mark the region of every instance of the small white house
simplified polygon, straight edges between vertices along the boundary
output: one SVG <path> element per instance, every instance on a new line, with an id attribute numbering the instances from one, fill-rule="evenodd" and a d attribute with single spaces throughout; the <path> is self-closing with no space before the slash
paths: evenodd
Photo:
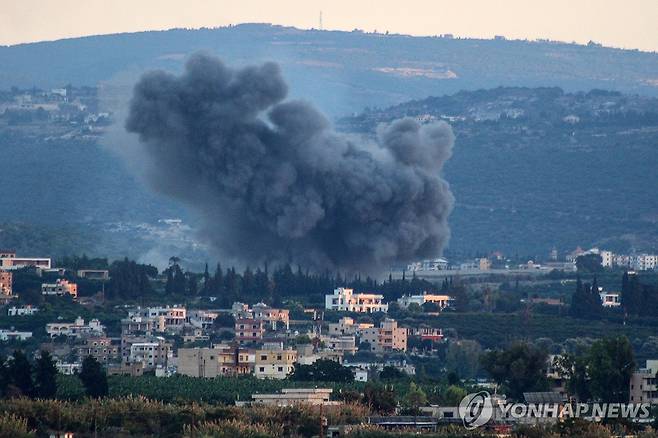
<path id="1" fill-rule="evenodd" d="M 40 310 L 36 307 L 29 305 L 19 307 L 13 306 L 8 308 L 7 312 L 8 316 L 32 316 Z"/>

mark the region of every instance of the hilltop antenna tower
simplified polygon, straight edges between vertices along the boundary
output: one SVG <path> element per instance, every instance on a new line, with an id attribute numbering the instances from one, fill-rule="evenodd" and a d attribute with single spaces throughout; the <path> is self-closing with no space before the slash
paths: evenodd
<path id="1" fill-rule="evenodd" d="M 323 30 L 323 20 L 322 11 L 320 11 L 319 16 L 319 30 Z"/>

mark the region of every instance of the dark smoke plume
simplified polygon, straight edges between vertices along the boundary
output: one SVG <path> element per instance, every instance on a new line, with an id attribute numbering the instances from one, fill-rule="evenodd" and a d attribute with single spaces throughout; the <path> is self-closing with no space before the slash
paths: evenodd
<path id="1" fill-rule="evenodd" d="M 325 117 L 309 104 L 301 101 L 284 101 L 288 90 L 277 64 L 271 63 L 236 70 L 226 67 L 218 58 L 197 54 L 189 60 L 181 77 L 159 71 L 146 73 L 135 87 L 126 124 L 127 130 L 137 134 L 149 160 L 150 178 L 157 189 L 186 203 L 202 214 L 209 237 L 216 249 L 250 263 L 266 260 L 288 260 L 320 267 L 343 267 L 373 271 L 418 258 L 439 256 L 449 237 L 447 219 L 453 207 L 453 198 L 448 185 L 440 176 L 443 164 L 450 156 L 454 138 L 450 125 L 443 122 L 421 125 L 408 117 L 379 128 L 376 145 L 366 141 L 354 141 L 333 131 Z"/>

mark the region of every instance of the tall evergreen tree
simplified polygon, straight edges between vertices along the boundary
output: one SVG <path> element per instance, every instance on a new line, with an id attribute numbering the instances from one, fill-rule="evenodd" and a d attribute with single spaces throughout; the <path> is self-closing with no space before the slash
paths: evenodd
<path id="1" fill-rule="evenodd" d="M 211 278 L 208 268 L 208 263 L 205 263 L 205 265 L 202 282 L 201 294 L 205 296 L 209 295 L 209 290 Z"/>
<path id="2" fill-rule="evenodd" d="M 216 266 L 215 273 L 212 280 L 211 295 L 219 297 L 224 295 L 225 286 L 224 283 L 224 276 L 222 268 L 220 263 L 218 262 Z"/>
<path id="3" fill-rule="evenodd" d="M 81 370 L 79 374 L 79 377 L 83 384 L 87 395 L 93 398 L 100 398 L 108 395 L 108 387 L 107 376 L 100 363 L 92 356 L 87 356 L 83 361 Z"/>
<path id="4" fill-rule="evenodd" d="M 34 385 L 32 377 L 32 367 L 26 355 L 21 350 L 15 350 L 9 363 L 8 369 L 11 385 L 17 389 L 23 395 L 28 396 L 32 396 L 34 392 Z"/>
<path id="5" fill-rule="evenodd" d="M 622 281 L 622 294 L 621 299 L 624 310 L 627 314 L 638 315 L 642 313 L 643 305 L 643 300 L 641 286 L 637 279 L 637 275 L 630 275 L 625 271 Z"/>
<path id="6" fill-rule="evenodd" d="M 40 398 L 55 398 L 57 391 L 57 369 L 54 361 L 51 355 L 46 351 L 42 351 L 40 356 L 35 365 L 35 395 Z"/>
<path id="7" fill-rule="evenodd" d="M 187 278 L 186 295 L 190 297 L 195 297 L 198 293 L 198 289 L 197 278 L 196 274 L 188 272 L 187 274 Z"/>
<path id="8" fill-rule="evenodd" d="M 4 356 L 0 356 L 0 397 L 6 396 L 8 386 L 11 380 L 11 377 L 9 373 L 9 369 L 7 361 Z"/>

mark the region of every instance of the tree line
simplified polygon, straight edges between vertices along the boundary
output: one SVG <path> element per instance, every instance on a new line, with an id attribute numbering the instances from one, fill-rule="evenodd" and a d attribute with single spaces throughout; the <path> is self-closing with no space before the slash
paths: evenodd
<path id="1" fill-rule="evenodd" d="M 658 317 L 658 286 L 654 285 L 641 283 L 638 275 L 633 272 L 627 271 L 623 273 L 621 288 L 621 308 L 626 316 Z M 599 288 L 596 276 L 595 276 L 592 283 L 583 283 L 579 276 L 577 279 L 576 288 L 571 300 L 570 315 L 576 318 L 585 318 L 596 319 L 605 315 L 606 310 L 603 306 L 599 293 Z"/>
<path id="2" fill-rule="evenodd" d="M 632 346 L 627 337 L 615 336 L 598 339 L 588 348 L 576 354 L 564 354 L 556 357 L 554 363 L 550 363 L 548 354 L 542 349 L 530 343 L 516 343 L 504 350 L 489 351 L 481 356 L 481 363 L 483 368 L 508 396 L 521 401 L 525 392 L 549 391 L 551 385 L 546 372 L 550 367 L 565 379 L 567 392 L 582 402 L 595 401 L 627 403 L 629 394 L 629 383 L 636 364 Z"/>
<path id="3" fill-rule="evenodd" d="M 110 279 L 105 288 L 106 299 L 129 300 L 153 297 L 159 293 L 184 297 L 216 297 L 219 305 L 225 307 L 248 297 L 251 302 L 261 301 L 274 305 L 279 305 L 289 298 L 310 302 L 323 302 L 325 294 L 331 293 L 336 287 L 347 287 L 359 292 L 382 293 L 387 301 L 393 301 L 405 294 L 426 292 L 437 293 L 455 289 L 456 300 L 459 308 L 466 308 L 469 302 L 465 287 L 460 283 L 454 285 L 447 279 L 440 285 L 403 273 L 402 279 L 393 279 L 391 274 L 386 280 L 380 281 L 358 273 L 349 275 L 343 272 L 326 270 L 320 273 L 286 263 L 271 269 L 268 264 L 255 268 L 247 266 L 242 272 L 233 267 L 225 268 L 220 262 L 211 270 L 207 263 L 203 273 L 184 271 L 178 257 L 171 257 L 167 268 L 161 273 L 152 265 L 138 263 L 127 258 L 110 263 L 104 258 L 90 258 L 85 255 L 63 257 L 57 265 L 71 270 L 86 269 L 109 269 Z M 160 281 L 164 281 L 164 288 L 159 287 Z"/>
<path id="4" fill-rule="evenodd" d="M 0 357 L 0 397 L 25 397 L 47 399 L 53 399 L 57 397 L 58 384 L 57 379 L 58 371 L 54 360 L 48 351 L 41 351 L 39 356 L 34 362 L 30 361 L 23 351 L 16 349 L 9 358 Z M 89 356 L 83 360 L 81 369 L 78 376 L 84 387 L 88 396 L 96 398 L 105 396 L 109 393 L 106 374 L 101 364 L 93 356 Z"/>

